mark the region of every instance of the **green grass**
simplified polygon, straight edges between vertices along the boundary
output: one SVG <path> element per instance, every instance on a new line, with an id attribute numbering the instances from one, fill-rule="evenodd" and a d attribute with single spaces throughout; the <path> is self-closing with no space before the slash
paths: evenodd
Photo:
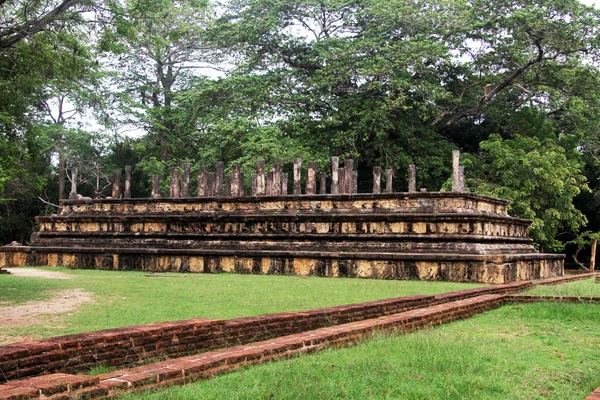
<path id="1" fill-rule="evenodd" d="M 45 300 L 51 297 L 54 291 L 71 287 L 67 283 L 66 285 L 64 280 L 53 279 L 31 278 L 20 277 L 8 274 L 2 274 L 0 277 L 0 304 L 9 305 L 13 305 L 32 300 Z"/>
<path id="2" fill-rule="evenodd" d="M 223 319 L 293 310 L 302 310 L 417 294 L 432 294 L 475 287 L 480 285 L 443 282 L 395 281 L 360 279 L 224 274 L 166 274 L 161 277 L 145 277 L 146 273 L 137 272 L 81 270 L 71 270 L 64 268 L 43 268 L 48 270 L 68 273 L 73 279 L 61 280 L 8 276 L 0 276 L 0 299 L 10 300 L 14 303 L 37 299 L 44 300 L 51 296 L 53 290 L 77 288 L 94 293 L 94 302 L 83 305 L 70 315 L 28 327 L 0 327 L 0 339 L 17 341 L 24 337 L 37 338 L 160 321 L 169 321 L 199 317 Z"/>
<path id="3" fill-rule="evenodd" d="M 315 354 L 247 368 L 234 373 L 180 387 L 174 387 L 154 393 L 128 395 L 127 399 L 315 399 L 468 399 L 582 399 L 600 384 L 600 306 L 574 304 L 527 304 L 529 305 L 506 306 L 471 319 L 408 335 L 380 335 L 369 341 L 351 348 L 336 350 L 326 350 Z"/>
<path id="4" fill-rule="evenodd" d="M 589 296 L 600 297 L 600 284 L 596 284 L 594 278 L 576 281 L 559 285 L 551 285 L 537 286 L 522 294 L 535 295 L 560 296 Z"/>

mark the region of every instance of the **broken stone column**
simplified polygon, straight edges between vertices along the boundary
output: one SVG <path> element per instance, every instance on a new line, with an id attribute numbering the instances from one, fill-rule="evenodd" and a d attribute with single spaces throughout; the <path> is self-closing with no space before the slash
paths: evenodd
<path id="1" fill-rule="evenodd" d="M 288 193 L 288 174 L 286 173 L 282 173 L 281 176 L 281 195 L 287 195 Z"/>
<path id="2" fill-rule="evenodd" d="M 171 169 L 170 195 L 171 198 L 176 198 L 180 197 L 179 176 L 179 168 L 175 167 Z"/>
<path id="3" fill-rule="evenodd" d="M 414 164 L 410 164 L 409 167 L 408 188 L 408 192 L 416 192 L 416 167 Z"/>
<path id="4" fill-rule="evenodd" d="M 353 159 L 348 158 L 344 160 L 344 171 L 345 169 L 344 178 L 345 184 L 344 193 L 349 194 L 353 193 L 353 184 L 354 180 L 353 173 Z"/>
<path id="5" fill-rule="evenodd" d="M 223 191 L 224 171 L 224 163 L 220 161 L 218 161 L 215 165 L 216 170 L 215 181 L 215 196 L 219 196 L 223 195 Z"/>
<path id="6" fill-rule="evenodd" d="M 78 195 L 77 194 L 77 168 L 72 168 L 71 171 L 71 190 L 69 195 L 69 199 L 77 199 Z"/>
<path id="7" fill-rule="evenodd" d="M 230 176 L 228 175 L 226 176 L 225 177 L 225 196 L 229 197 L 232 196 L 232 180 Z"/>
<path id="8" fill-rule="evenodd" d="M 316 194 L 316 163 L 313 161 L 308 161 L 307 175 L 306 188 L 306 194 L 308 195 L 312 195 Z"/>
<path id="9" fill-rule="evenodd" d="M 120 199 L 121 197 L 120 185 L 121 177 L 121 170 L 116 168 L 113 172 L 113 179 L 112 194 L 112 198 L 116 199 Z"/>
<path id="10" fill-rule="evenodd" d="M 265 160 L 258 160 L 257 163 L 257 169 L 256 190 L 256 195 L 258 196 L 265 195 L 265 176 L 264 174 Z"/>
<path id="11" fill-rule="evenodd" d="M 198 179 L 197 196 L 199 197 L 203 197 L 207 195 L 208 193 L 208 175 L 206 166 L 201 166 L 200 170 L 200 174 L 197 179 Z"/>
<path id="12" fill-rule="evenodd" d="M 319 194 L 327 194 L 327 190 L 326 183 L 327 185 L 326 173 L 322 172 L 320 175 L 320 187 Z"/>
<path id="13" fill-rule="evenodd" d="M 463 192 L 465 191 L 464 180 L 464 166 L 460 166 L 459 169 L 458 192 Z"/>
<path id="14" fill-rule="evenodd" d="M 124 194 L 124 198 L 128 199 L 131 198 L 131 170 L 132 170 L 131 166 L 127 165 L 126 167 L 125 165 L 125 175 Z"/>
<path id="15" fill-rule="evenodd" d="M 251 185 L 252 183 L 251 193 L 252 197 L 257 196 L 257 174 L 252 174 L 251 177 Z"/>
<path id="16" fill-rule="evenodd" d="M 332 177 L 331 190 L 331 194 L 339 194 L 339 177 L 338 173 L 339 167 L 339 157 L 332 157 Z"/>
<path id="17" fill-rule="evenodd" d="M 344 194 L 345 182 L 345 169 L 343 168 L 339 168 L 338 171 L 338 193 L 340 194 Z"/>
<path id="18" fill-rule="evenodd" d="M 373 168 L 373 194 L 377 194 L 381 193 L 381 168 L 380 166 L 376 166 L 374 167 Z"/>
<path id="19" fill-rule="evenodd" d="M 244 196 L 244 175 L 243 171 L 240 171 L 240 183 L 238 191 L 238 196 Z"/>
<path id="20" fill-rule="evenodd" d="M 302 160 L 299 158 L 295 158 L 293 162 L 293 194 L 296 195 L 300 195 L 301 193 L 301 170 Z"/>
<path id="21" fill-rule="evenodd" d="M 355 169 L 352 173 L 353 177 L 352 188 L 352 193 L 355 194 L 357 193 L 358 189 L 358 171 L 356 170 Z"/>
<path id="22" fill-rule="evenodd" d="M 267 173 L 266 193 L 267 196 L 272 196 L 273 194 L 273 172 L 271 171 Z"/>
<path id="23" fill-rule="evenodd" d="M 386 176 L 386 187 L 385 192 L 388 193 L 392 193 L 393 191 L 393 169 L 387 169 L 385 170 Z"/>
<path id="24" fill-rule="evenodd" d="M 275 163 L 272 168 L 273 175 L 272 182 L 272 194 L 276 196 L 280 195 L 281 193 L 281 166 L 279 163 Z"/>
<path id="25" fill-rule="evenodd" d="M 210 171 L 207 175 L 207 195 L 210 196 L 215 196 L 216 188 L 216 173 Z"/>
<path id="26" fill-rule="evenodd" d="M 181 191 L 180 196 L 183 197 L 190 197 L 190 191 L 189 187 L 190 181 L 190 177 L 191 163 L 184 163 L 183 166 L 183 173 L 181 181 Z"/>
<path id="27" fill-rule="evenodd" d="M 156 174 L 152 175 L 152 198 L 156 199 L 161 198 L 160 187 L 160 175 Z"/>
<path id="28" fill-rule="evenodd" d="M 231 196 L 240 196 L 240 184 L 241 186 L 240 177 L 240 165 L 235 163 L 232 167 L 231 191 Z"/>
<path id="29" fill-rule="evenodd" d="M 460 152 L 457 150 L 453 150 L 452 155 L 452 191 L 457 192 L 461 191 L 459 187 L 460 187 Z"/>

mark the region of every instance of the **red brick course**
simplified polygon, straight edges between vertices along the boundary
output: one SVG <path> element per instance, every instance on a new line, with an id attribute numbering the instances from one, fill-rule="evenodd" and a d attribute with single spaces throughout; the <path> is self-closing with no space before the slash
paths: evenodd
<path id="1" fill-rule="evenodd" d="M 486 294 L 481 296 L 446 303 L 371 319 L 342 324 L 257 342 L 219 349 L 199 354 L 121 370 L 93 377 L 84 377 L 62 374 L 55 374 L 9 382 L 0 386 L 0 399 L 19 398 L 13 396 L 18 395 L 36 399 L 39 395 L 67 394 L 73 398 L 78 398 L 82 396 L 95 397 L 114 396 L 130 390 L 139 390 L 149 387 L 181 384 L 210 377 L 235 370 L 246 365 L 260 363 L 311 352 L 327 347 L 347 346 L 367 338 L 377 331 L 393 331 L 406 333 L 469 317 L 474 314 L 498 307 L 502 304 L 503 295 Z M 71 378 L 86 378 L 94 384 L 81 384 L 79 388 L 69 384 Z M 17 393 L 12 392 L 17 388 L 24 391 Z"/>
<path id="2" fill-rule="evenodd" d="M 97 365 L 122 366 L 149 362 L 160 359 L 178 357 L 233 345 L 249 343 L 334 325 L 380 317 L 427 306 L 493 293 L 514 293 L 530 288 L 532 282 L 515 282 L 509 284 L 485 287 L 453 292 L 432 296 L 413 296 L 380 300 L 363 303 L 305 311 L 279 313 L 226 320 L 194 319 L 182 321 L 164 322 L 63 336 L 36 341 L 21 342 L 0 347 L 0 382 L 56 372 L 75 373 L 88 370 Z"/>
<path id="3" fill-rule="evenodd" d="M 465 318 L 508 303 L 541 301 L 600 302 L 599 298 L 532 296 L 519 296 L 513 294 L 533 286 L 533 282 L 516 282 L 509 284 L 459 291 L 432 296 L 414 296 L 306 311 L 282 313 L 227 320 L 198 319 L 142 325 L 52 338 L 39 341 L 23 342 L 0 347 L 0 372 L 11 381 L 0 386 L 0 399 L 20 399 L 47 396 L 54 398 L 104 397 L 127 390 L 134 390 L 150 386 L 179 384 L 206 378 L 233 370 L 245 365 L 258 363 L 333 346 L 345 346 L 361 340 L 376 331 L 390 331 L 409 332 Z M 129 365 L 143 361 L 149 362 L 161 357 L 181 357 L 176 359 L 126 369 L 95 377 L 69 375 L 61 372 L 81 372 L 97 364 L 112 365 Z M 594 274 L 563 277 L 562 282 L 588 278 Z M 557 284 L 556 277 L 539 282 L 543 284 Z M 29 376 L 20 380 L 12 379 Z"/>

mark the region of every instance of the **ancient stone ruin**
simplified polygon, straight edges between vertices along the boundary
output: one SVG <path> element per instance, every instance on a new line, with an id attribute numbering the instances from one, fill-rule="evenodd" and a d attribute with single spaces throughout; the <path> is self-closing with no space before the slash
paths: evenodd
<path id="1" fill-rule="evenodd" d="M 494 283 L 552 277 L 563 274 L 563 255 L 540 254 L 532 245 L 527 231 L 531 221 L 510 217 L 507 212 L 508 201 L 465 191 L 464 172 L 459 163 L 459 153 L 453 155 L 452 192 L 416 191 L 416 166 L 409 166 L 408 192 L 392 192 L 393 170 L 385 170 L 385 185 L 382 189 L 382 169 L 374 166 L 372 193 L 357 193 L 358 175 L 352 160 L 332 158 L 330 174 L 318 173 L 314 162 L 309 161 L 302 190 L 302 160 L 294 159 L 292 182 L 278 163 L 266 172 L 264 160 L 258 162 L 256 172 L 251 178 L 251 195 L 245 194 L 243 174 L 239 165 L 232 165 L 230 176 L 225 176 L 223 163 L 217 162 L 213 173 L 203 166 L 198 177 L 196 193 L 192 196 L 190 164 L 184 164 L 182 174 L 177 167 L 172 170 L 169 197 L 163 197 L 160 190 L 160 176 L 154 176 L 151 199 L 131 198 L 131 168 L 126 168 L 124 189 L 121 193 L 121 170 L 115 171 L 112 198 L 94 200 L 78 196 L 76 186 L 72 188 L 70 199 L 63 201 L 58 215 L 38 217 L 39 231 L 32 235 L 30 246 L 0 247 L 0 266 L 45 265 L 101 269 L 216 273 L 227 272 L 266 274 L 290 274 L 393 279 L 415 279 Z"/>

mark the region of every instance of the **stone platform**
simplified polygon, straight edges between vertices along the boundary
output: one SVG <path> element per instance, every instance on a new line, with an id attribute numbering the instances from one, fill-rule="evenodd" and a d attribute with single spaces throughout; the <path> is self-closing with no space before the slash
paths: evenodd
<path id="1" fill-rule="evenodd" d="M 563 274 L 563 255 L 537 253 L 527 233 L 531 221 L 510 217 L 507 213 L 508 201 L 466 192 L 404 192 L 400 193 L 188 197 L 141 199 L 67 200 L 61 203 L 62 209 L 57 215 L 38 217 L 39 231 L 33 234 L 30 247 L 12 246 L 0 248 L 0 267 L 26 265 L 42 265 L 121 270 L 200 272 L 212 273 L 223 272 L 332 276 L 395 279 L 418 279 L 466 282 L 499 283 L 559 276 Z"/>

